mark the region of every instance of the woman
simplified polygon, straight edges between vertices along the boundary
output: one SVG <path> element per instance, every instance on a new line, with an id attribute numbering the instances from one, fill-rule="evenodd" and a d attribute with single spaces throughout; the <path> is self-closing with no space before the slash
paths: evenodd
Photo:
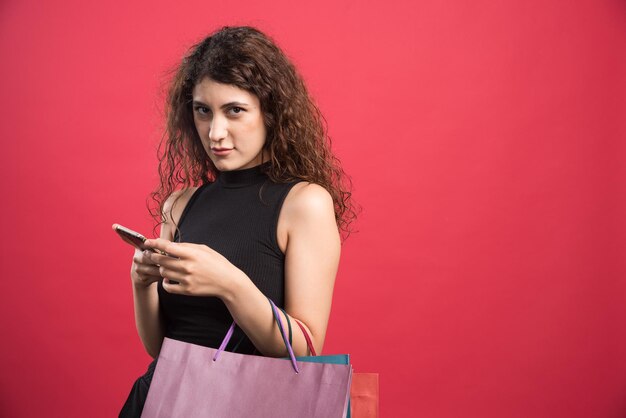
<path id="1" fill-rule="evenodd" d="M 193 46 L 176 71 L 168 93 L 166 110 L 167 126 L 159 165 L 160 187 L 151 195 L 159 207 L 151 215 L 161 217 L 160 238 L 148 240 L 145 244 L 170 256 L 136 250 L 131 267 L 136 323 L 138 333 L 147 351 L 154 359 L 143 376 L 137 379 L 120 414 L 125 417 L 140 416 L 163 339 L 167 337 L 209 347 L 218 347 L 233 320 L 239 325 L 228 351 L 284 358 L 288 354 L 272 315 L 268 297 L 287 312 L 290 321 L 299 320 L 309 333 L 316 352 L 322 353 L 340 255 L 341 236 L 356 215 L 343 180 L 348 180 L 331 150 L 322 115 L 309 96 L 304 83 L 292 64 L 270 38 L 252 27 L 224 27 Z M 293 349 L 296 356 L 309 355 L 306 340 L 298 327 L 294 327 Z"/>

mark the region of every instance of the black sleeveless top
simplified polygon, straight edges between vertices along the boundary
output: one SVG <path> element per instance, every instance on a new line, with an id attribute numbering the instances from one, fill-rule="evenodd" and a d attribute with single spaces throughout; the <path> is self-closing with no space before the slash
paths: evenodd
<path id="1" fill-rule="evenodd" d="M 219 172 L 215 181 L 203 184 L 193 194 L 184 210 L 178 223 L 180 232 L 174 235 L 174 241 L 204 244 L 217 251 L 248 276 L 261 292 L 273 300 L 277 306 L 284 307 L 284 264 L 285 256 L 277 245 L 277 223 L 280 210 L 287 193 L 298 181 L 282 184 L 273 182 L 261 171 L 268 166 L 267 162 L 251 168 Z M 162 278 L 158 283 L 158 290 L 160 309 L 165 320 L 165 337 L 214 348 L 219 347 L 233 320 L 225 304 L 218 297 L 205 297 L 171 294 L 162 287 Z M 255 347 L 240 328 L 236 327 L 235 332 L 225 350 L 249 354 L 255 353 Z"/>

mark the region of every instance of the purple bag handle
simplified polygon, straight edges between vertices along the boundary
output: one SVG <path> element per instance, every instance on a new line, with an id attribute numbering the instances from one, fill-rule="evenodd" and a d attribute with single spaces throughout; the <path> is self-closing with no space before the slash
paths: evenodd
<path id="1" fill-rule="evenodd" d="M 277 323 L 282 336 L 284 342 L 288 350 L 292 365 L 296 373 L 299 373 L 299 370 L 292 347 L 288 340 L 277 310 L 276 306 L 272 300 L 268 298 L 273 312 L 274 318 Z M 216 361 L 220 353 L 225 349 L 231 338 L 233 334 L 236 323 L 234 320 L 220 346 L 216 352 L 212 361 Z"/>

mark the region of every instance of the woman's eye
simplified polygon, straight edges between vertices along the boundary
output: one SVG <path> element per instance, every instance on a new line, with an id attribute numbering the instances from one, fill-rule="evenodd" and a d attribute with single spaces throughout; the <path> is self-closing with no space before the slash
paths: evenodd
<path id="1" fill-rule="evenodd" d="M 209 116 L 211 112 L 209 108 L 202 106 L 195 106 L 194 109 L 195 112 L 202 116 Z M 245 111 L 246 110 L 240 107 L 233 107 L 228 110 L 233 113 L 231 114 L 237 115 Z"/>
<path id="2" fill-rule="evenodd" d="M 201 106 L 196 106 L 194 109 L 195 111 L 201 115 L 206 115 L 206 112 L 209 110 L 205 107 Z"/>

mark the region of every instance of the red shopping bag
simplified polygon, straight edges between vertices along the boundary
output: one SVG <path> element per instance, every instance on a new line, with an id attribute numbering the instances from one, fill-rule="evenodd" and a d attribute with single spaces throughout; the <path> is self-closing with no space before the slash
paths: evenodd
<path id="1" fill-rule="evenodd" d="M 361 373 L 353 372 L 351 386 L 350 396 L 351 414 L 351 418 L 379 418 L 379 373 Z"/>

